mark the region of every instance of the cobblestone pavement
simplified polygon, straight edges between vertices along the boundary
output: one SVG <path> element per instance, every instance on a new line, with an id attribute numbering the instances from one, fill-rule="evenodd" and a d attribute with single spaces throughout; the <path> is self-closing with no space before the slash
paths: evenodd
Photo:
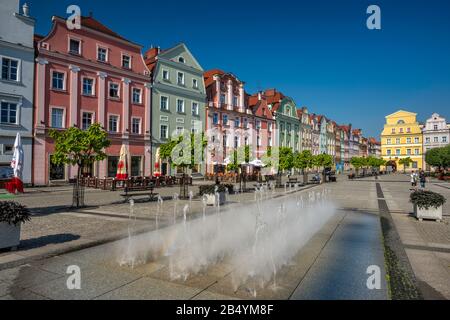
<path id="1" fill-rule="evenodd" d="M 444 221 L 440 223 L 432 221 L 419 221 L 413 217 L 412 213 L 413 209 L 412 205 L 409 201 L 410 190 L 409 177 L 402 174 L 397 174 L 388 176 L 382 176 L 379 181 L 381 185 L 390 211 L 397 230 L 419 284 L 419 286 L 425 299 L 450 299 L 450 189 L 441 187 L 438 182 L 427 184 L 427 189 L 442 194 L 447 200 L 443 209 Z"/>
<path id="2" fill-rule="evenodd" d="M 377 217 L 377 206 L 375 184 L 363 181 L 354 183 L 342 178 L 338 182 L 314 187 L 319 192 L 324 188 L 331 190 L 331 198 L 340 209 L 337 213 L 307 244 L 297 255 L 289 265 L 282 269 L 277 277 L 277 290 L 269 287 L 258 290 L 258 299 L 286 299 L 291 298 L 312 299 L 388 299 L 389 295 L 385 280 L 381 233 Z M 169 279 L 167 263 L 165 259 L 156 260 L 132 269 L 128 267 L 121 267 L 115 258 L 114 251 L 117 247 L 115 241 L 96 246 L 30 262 L 14 267 L 0 270 L 0 299 L 200 299 L 250 299 L 254 298 L 246 286 L 233 290 L 230 266 L 226 261 L 209 268 L 206 272 L 190 278 L 186 281 Z M 49 216 L 68 216 L 75 219 L 90 220 L 81 223 L 80 234 L 98 219 L 104 220 L 104 228 L 114 228 L 114 221 L 127 226 L 126 207 L 108 205 L 82 212 L 68 214 L 58 213 Z M 82 270 L 83 283 L 82 290 L 68 291 L 66 284 L 67 276 L 66 271 L 68 265 L 78 265 Z M 379 265 L 382 273 L 382 290 L 369 290 L 366 285 L 367 277 L 367 269 L 369 265 Z M 152 225 L 148 206 L 153 204 L 142 204 L 136 203 L 141 228 L 144 224 Z M 231 206 L 254 200 L 254 195 L 250 193 L 231 197 Z M 166 201 L 164 210 L 170 223 L 174 202 Z M 290 196 L 306 196 L 309 190 L 294 193 Z M 314 294 L 306 295 L 310 288 L 315 288 Z M 103 229 L 97 228 L 96 234 L 104 233 Z M 192 205 L 201 207 L 199 201 Z M 105 209 L 109 214 L 100 212 Z M 279 191 L 281 196 L 285 190 Z M 188 203 L 182 202 L 180 207 Z M 36 224 L 35 231 L 40 228 Z M 334 294 L 330 294 L 330 290 L 334 290 Z M 93 210 L 99 212 L 87 213 Z"/>

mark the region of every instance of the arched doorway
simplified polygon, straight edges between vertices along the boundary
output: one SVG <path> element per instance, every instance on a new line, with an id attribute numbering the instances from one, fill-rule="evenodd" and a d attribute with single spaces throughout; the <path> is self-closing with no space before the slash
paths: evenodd
<path id="1" fill-rule="evenodd" d="M 389 161 L 386 164 L 386 168 L 390 167 L 392 168 L 392 172 L 396 172 L 397 170 L 397 163 L 393 160 Z"/>

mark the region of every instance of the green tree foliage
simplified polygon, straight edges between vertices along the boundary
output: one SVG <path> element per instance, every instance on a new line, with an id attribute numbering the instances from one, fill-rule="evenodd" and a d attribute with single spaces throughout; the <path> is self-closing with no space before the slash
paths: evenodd
<path id="1" fill-rule="evenodd" d="M 409 157 L 405 158 L 403 158 L 399 160 L 399 164 L 402 165 L 403 165 L 404 172 L 406 171 L 406 167 L 409 167 L 412 162 L 413 162 L 411 158 Z"/>
<path id="2" fill-rule="evenodd" d="M 304 150 L 303 152 L 299 153 L 295 153 L 294 158 L 294 168 L 302 170 L 303 173 L 305 169 L 312 168 L 314 164 L 313 159 L 314 161 L 314 158 L 310 150 Z"/>
<path id="3" fill-rule="evenodd" d="M 281 147 L 279 153 L 279 169 L 280 171 L 289 170 L 293 168 L 294 166 L 294 156 L 291 148 L 287 147 Z"/>
<path id="4" fill-rule="evenodd" d="M 430 150 L 426 152 L 425 159 L 425 160 L 428 165 L 442 169 L 442 168 L 447 169 L 450 165 L 450 145 L 442 148 L 435 148 Z"/>
<path id="5" fill-rule="evenodd" d="M 325 154 L 320 154 L 314 157 L 313 158 L 313 165 L 319 168 L 323 168 L 332 167 L 334 163 L 333 158 L 331 155 Z"/>

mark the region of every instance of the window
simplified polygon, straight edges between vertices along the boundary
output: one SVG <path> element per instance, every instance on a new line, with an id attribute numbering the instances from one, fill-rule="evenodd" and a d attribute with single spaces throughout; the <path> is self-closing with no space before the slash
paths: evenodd
<path id="1" fill-rule="evenodd" d="M 400 120 L 396 123 L 399 124 L 405 124 L 405 121 L 404 120 Z"/>
<path id="2" fill-rule="evenodd" d="M 142 102 L 142 90 L 139 88 L 133 88 L 132 93 L 132 100 L 134 104 L 141 104 Z"/>
<path id="3" fill-rule="evenodd" d="M 234 138 L 234 147 L 235 149 L 239 147 L 239 138 L 240 137 L 236 136 Z"/>
<path id="4" fill-rule="evenodd" d="M 246 118 L 244 118 L 244 128 L 247 129 L 248 127 L 248 119 Z"/>
<path id="5" fill-rule="evenodd" d="M 3 124 L 17 124 L 17 104 L 13 103 L 5 102 L 1 102 L 0 118 L 0 122 Z"/>
<path id="6" fill-rule="evenodd" d="M 438 143 L 439 142 L 439 138 L 438 137 L 434 137 L 434 143 Z"/>
<path id="7" fill-rule="evenodd" d="M 257 147 L 261 147 L 261 141 L 260 136 L 257 136 Z"/>
<path id="8" fill-rule="evenodd" d="M 163 80 L 168 81 L 170 80 L 170 74 L 168 70 L 163 70 L 162 73 Z"/>
<path id="9" fill-rule="evenodd" d="M 87 112 L 83 112 L 82 117 L 82 129 L 85 130 L 89 129 L 93 122 L 93 113 Z"/>
<path id="10" fill-rule="evenodd" d="M 226 147 L 228 146 L 227 139 L 228 141 L 228 136 L 227 135 L 223 135 L 223 146 Z"/>
<path id="11" fill-rule="evenodd" d="M 233 96 L 233 106 L 238 106 L 238 97 L 237 96 Z"/>
<path id="12" fill-rule="evenodd" d="M 55 70 L 52 74 L 52 89 L 59 90 L 65 90 L 65 74 L 61 72 L 56 72 Z"/>
<path id="13" fill-rule="evenodd" d="M 184 77 L 184 73 L 180 72 L 178 72 L 177 77 L 177 81 L 178 85 L 184 85 L 185 83 Z"/>
<path id="14" fill-rule="evenodd" d="M 427 137 L 426 139 L 426 143 L 430 143 L 431 141 L 430 137 Z"/>
<path id="15" fill-rule="evenodd" d="M 176 130 L 176 134 L 179 136 L 183 134 L 184 130 L 184 127 L 178 126 Z"/>
<path id="16" fill-rule="evenodd" d="M 400 128 L 399 131 L 401 133 L 403 133 L 403 128 Z"/>
<path id="17" fill-rule="evenodd" d="M 226 98 L 225 94 L 221 94 L 220 97 L 220 103 L 222 104 L 226 104 Z"/>
<path id="18" fill-rule="evenodd" d="M 443 135 L 442 140 L 443 143 L 447 143 L 447 138 L 448 137 L 444 136 Z"/>
<path id="19" fill-rule="evenodd" d="M 161 125 L 160 128 L 160 138 L 163 139 L 167 139 L 168 137 L 168 126 L 166 125 Z"/>
<path id="20" fill-rule="evenodd" d="M 224 125 L 228 125 L 228 115 L 224 114 L 222 117 L 223 126 Z"/>
<path id="21" fill-rule="evenodd" d="M 235 118 L 234 124 L 235 128 L 239 128 L 240 126 L 240 118 Z"/>
<path id="22" fill-rule="evenodd" d="M 192 80 L 193 84 L 193 88 L 198 89 L 198 80 L 196 79 L 194 79 Z"/>
<path id="23" fill-rule="evenodd" d="M 194 116 L 198 116 L 199 114 L 199 110 L 198 103 L 196 102 L 192 102 L 192 115 Z"/>
<path id="24" fill-rule="evenodd" d="M 259 130 L 261 129 L 261 121 L 260 120 L 256 120 L 256 129 Z"/>
<path id="25" fill-rule="evenodd" d="M 119 122 L 119 117 L 116 115 L 110 115 L 109 118 L 109 132 L 118 132 L 119 130 L 118 124 Z"/>
<path id="26" fill-rule="evenodd" d="M 179 57 L 178 61 L 181 63 L 185 63 L 185 59 L 183 57 Z"/>
<path id="27" fill-rule="evenodd" d="M 2 76 L 1 76 L 3 80 L 15 81 L 19 81 L 19 74 L 18 69 L 19 65 L 19 61 L 14 59 L 6 58 L 3 57 L 2 60 Z"/>
<path id="28" fill-rule="evenodd" d="M 109 97 L 112 98 L 118 99 L 119 97 L 119 84 L 110 82 L 112 83 L 109 84 Z"/>
<path id="29" fill-rule="evenodd" d="M 387 143 L 388 145 L 391 144 L 391 139 L 387 139 Z"/>
<path id="30" fill-rule="evenodd" d="M 98 47 L 97 52 L 97 60 L 101 62 L 107 62 L 108 57 L 107 52 L 108 54 L 108 50 L 106 48 Z"/>
<path id="31" fill-rule="evenodd" d="M 407 144 L 411 144 L 412 141 L 411 138 L 407 138 Z"/>
<path id="32" fill-rule="evenodd" d="M 397 138 L 396 140 L 396 144 L 400 144 L 401 142 L 400 138 Z"/>
<path id="33" fill-rule="evenodd" d="M 407 133 L 411 133 L 411 128 L 407 128 Z"/>
<path id="34" fill-rule="evenodd" d="M 434 125 L 434 130 L 437 131 L 438 129 L 438 125 Z"/>
<path id="35" fill-rule="evenodd" d="M 123 54 L 125 55 L 122 55 L 122 67 L 126 69 L 131 69 L 131 57 L 127 55 Z"/>
<path id="36" fill-rule="evenodd" d="M 396 149 L 396 154 L 397 156 L 401 155 L 401 150 L 400 149 Z"/>
<path id="37" fill-rule="evenodd" d="M 63 164 L 59 164 L 57 165 L 53 163 L 52 159 L 53 155 L 50 156 L 49 167 L 49 172 L 50 180 L 64 180 L 65 178 L 65 165 Z"/>
<path id="38" fill-rule="evenodd" d="M 215 113 L 213 115 L 213 124 L 217 125 L 218 123 L 218 115 L 219 114 Z"/>
<path id="39" fill-rule="evenodd" d="M 395 127 L 394 129 L 393 127 L 391 132 L 394 134 L 396 133 Z"/>
<path id="40" fill-rule="evenodd" d="M 420 153 L 420 149 L 415 149 L 415 155 L 419 155 Z"/>
<path id="41" fill-rule="evenodd" d="M 415 143 L 415 144 L 419 144 L 419 138 L 417 137 L 414 139 Z"/>
<path id="42" fill-rule="evenodd" d="M 162 96 L 161 95 L 160 102 L 160 109 L 163 110 L 169 110 L 168 99 L 168 97 Z"/>
<path id="43" fill-rule="evenodd" d="M 72 54 L 77 54 L 77 55 L 81 54 L 80 51 L 80 41 L 75 39 L 70 39 L 69 44 L 69 52 Z"/>
<path id="44" fill-rule="evenodd" d="M 58 129 L 64 128 L 64 109 L 58 108 L 52 108 L 51 112 L 51 127 L 54 128 L 60 128 Z"/>
<path id="45" fill-rule="evenodd" d="M 185 101 L 180 99 L 177 99 L 177 112 L 180 113 L 184 113 L 185 109 L 184 110 L 185 105 Z"/>
<path id="46" fill-rule="evenodd" d="M 387 156 L 391 156 L 391 150 L 387 150 Z"/>
<path id="47" fill-rule="evenodd" d="M 140 134 L 141 132 L 141 119 L 139 118 L 132 118 L 132 133 L 135 134 Z"/>
<path id="48" fill-rule="evenodd" d="M 407 149 L 407 155 L 411 155 L 411 149 Z"/>
<path id="49" fill-rule="evenodd" d="M 83 78 L 83 95 L 93 96 L 94 94 L 94 90 L 93 86 L 94 84 L 94 80 L 91 78 Z"/>

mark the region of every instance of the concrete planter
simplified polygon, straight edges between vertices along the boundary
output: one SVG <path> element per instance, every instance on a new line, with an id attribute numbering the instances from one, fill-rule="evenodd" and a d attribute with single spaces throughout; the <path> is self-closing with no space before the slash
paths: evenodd
<path id="1" fill-rule="evenodd" d="M 208 206 L 216 206 L 216 196 L 213 194 L 206 194 L 206 202 Z M 219 192 L 219 204 L 221 205 L 225 204 L 226 198 L 225 192 Z"/>
<path id="2" fill-rule="evenodd" d="M 435 220 L 439 222 L 442 221 L 442 206 L 441 206 L 437 208 L 431 207 L 428 209 L 421 209 L 416 205 L 414 205 L 414 212 L 415 216 L 419 221 L 423 221 L 423 219 L 426 219 Z"/>
<path id="3" fill-rule="evenodd" d="M 11 249 L 15 249 L 19 246 L 20 242 L 21 226 L 20 224 L 16 226 L 8 224 L 9 223 L 0 222 L 0 249 L 11 248 Z"/>

